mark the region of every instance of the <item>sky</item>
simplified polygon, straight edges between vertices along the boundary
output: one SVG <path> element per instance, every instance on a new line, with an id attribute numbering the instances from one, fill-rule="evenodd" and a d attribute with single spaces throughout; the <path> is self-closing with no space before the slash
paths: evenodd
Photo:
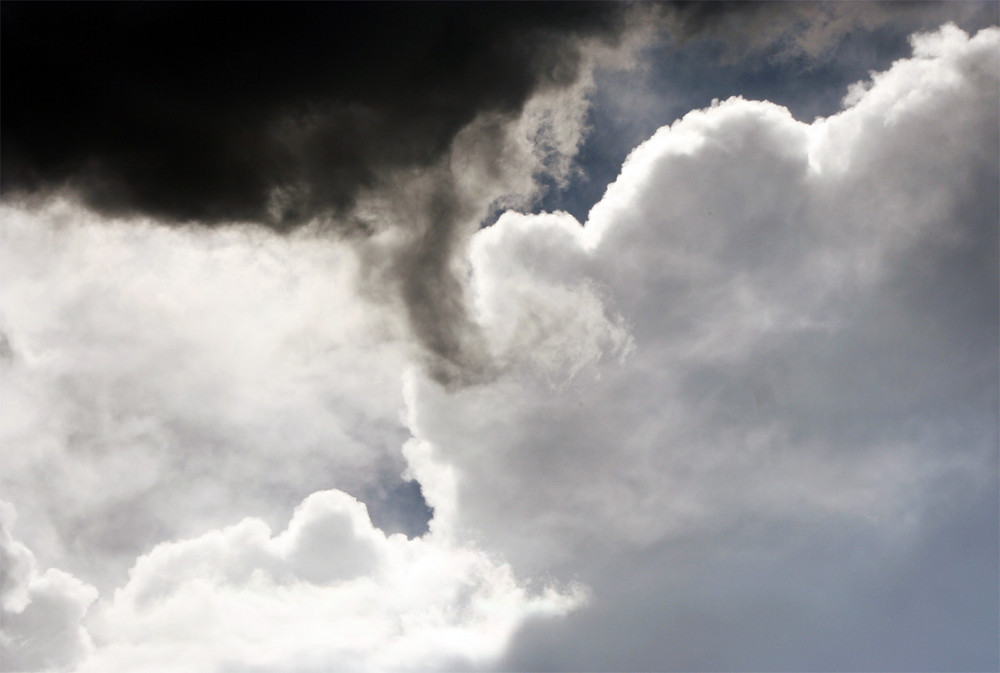
<path id="1" fill-rule="evenodd" d="M 997 2 L 565 3 L 29 3 L 6 0 L 0 16 L 0 670 L 90 673 L 323 673 L 337 671 L 996 671 L 1000 666 L 1000 10 Z"/>

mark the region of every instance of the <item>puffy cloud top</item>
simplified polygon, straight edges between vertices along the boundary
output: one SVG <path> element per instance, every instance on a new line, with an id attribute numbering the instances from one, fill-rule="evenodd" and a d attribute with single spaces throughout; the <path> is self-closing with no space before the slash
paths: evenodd
<path id="1" fill-rule="evenodd" d="M 210 231 L 111 221 L 65 203 L 42 210 L 5 205 L 2 300 L 2 433 L 5 491 L 16 501 L 32 551 L 4 530 L 4 648 L 16 668 L 97 671 L 447 670 L 496 667 L 503 670 L 990 669 L 997 665 L 998 432 L 1000 315 L 998 234 L 1000 29 L 968 33 L 946 26 L 913 38 L 913 56 L 850 88 L 839 113 L 804 124 L 779 105 L 734 97 L 686 115 L 636 147 L 583 226 L 567 213 L 504 213 L 491 227 L 414 240 L 387 230 L 362 243 L 227 227 Z M 417 481 L 434 513 L 426 535 L 410 538 L 378 529 L 356 494 L 378 485 L 357 475 L 396 470 Z M 401 188 L 427 212 L 463 211 L 481 177 L 463 183 L 451 173 L 443 191 L 416 178 Z M 365 282 L 379 267 L 382 244 L 423 281 L 401 305 Z M 489 376 L 448 378 L 409 348 L 418 329 L 420 343 L 452 339 L 436 352 L 475 356 Z M 107 517 L 117 553 L 82 533 L 73 554 L 73 524 Z M 98 590 L 83 582 L 102 561 L 119 567 Z M 450 162 L 475 154 L 477 131 L 454 146 Z"/>

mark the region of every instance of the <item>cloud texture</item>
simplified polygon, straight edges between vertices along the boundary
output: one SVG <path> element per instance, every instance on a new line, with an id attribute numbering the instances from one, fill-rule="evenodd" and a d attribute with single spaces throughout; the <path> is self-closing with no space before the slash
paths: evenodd
<path id="1" fill-rule="evenodd" d="M 413 199 L 415 210 L 465 223 L 456 229 L 423 226 L 418 240 L 391 227 L 360 239 L 326 237 L 322 221 L 284 237 L 265 227 L 176 228 L 86 212 L 74 202 L 4 206 L 1 297 L 4 493 L 18 511 L 17 541 L 5 512 L 4 649 L 15 669 L 261 671 L 460 669 L 541 670 L 989 669 L 997 666 L 998 342 L 999 29 L 969 35 L 948 25 L 912 39 L 913 55 L 848 90 L 841 112 L 805 124 L 777 104 L 733 98 L 687 114 L 636 147 L 583 226 L 567 213 L 506 213 L 484 230 L 468 207 L 497 192 L 475 161 L 488 117 L 478 117 L 450 140 L 447 171 L 404 179 L 391 198 L 359 197 L 357 209 L 376 221 Z M 356 496 L 376 502 L 387 476 L 416 480 L 434 515 L 423 537 L 383 533 Z M 503 128 L 507 148 L 540 118 L 523 112 Z M 398 296 L 380 294 L 380 264 L 407 283 Z M 563 109 L 551 91 L 525 104 Z"/>
<path id="2" fill-rule="evenodd" d="M 530 203 L 540 187 L 537 176 L 562 180 L 579 143 L 594 68 L 626 61 L 637 33 L 624 31 L 638 12 L 619 4 L 595 3 L 580 7 L 528 3 L 480 5 L 385 3 L 308 4 L 299 7 L 159 4 L 139 8 L 112 4 L 78 8 L 12 3 L 3 8 L 4 164 L 0 186 L 8 199 L 39 200 L 54 192 L 69 193 L 93 210 L 112 216 L 135 215 L 199 227 L 241 221 L 284 231 L 318 220 L 330 236 L 369 239 L 368 266 L 374 293 L 400 299 L 429 366 L 441 382 L 488 377 L 488 365 L 479 358 L 477 338 L 463 310 L 454 256 L 493 206 Z"/>
<path id="3" fill-rule="evenodd" d="M 455 135 L 481 114 L 516 115 L 534 93 L 574 82 L 584 62 L 581 37 L 613 41 L 622 25 L 622 7 L 597 3 L 570 11 L 551 5 L 457 7 L 395 3 L 375 8 L 355 3 L 302 6 L 290 12 L 262 6 L 109 5 L 59 9 L 14 3 L 4 8 L 5 129 L 3 190 L 32 190 L 67 182 L 90 206 L 111 213 L 140 213 L 177 221 L 221 222 L 246 219 L 285 228 L 330 211 L 342 213 L 390 168 L 428 168 L 446 153 Z M 70 120 L 62 112 L 68 104 L 75 110 Z"/>

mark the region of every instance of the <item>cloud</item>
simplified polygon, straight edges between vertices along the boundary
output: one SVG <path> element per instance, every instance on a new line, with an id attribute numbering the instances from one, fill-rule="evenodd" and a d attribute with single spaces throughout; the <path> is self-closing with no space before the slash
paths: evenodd
<path id="1" fill-rule="evenodd" d="M 430 382 L 416 382 L 410 428 L 455 470 L 456 525 L 529 572 L 573 573 L 595 586 L 594 612 L 559 631 L 528 655 L 507 660 L 515 668 L 626 668 L 839 667 L 837 654 L 809 649 L 819 634 L 792 625 L 812 614 L 826 627 L 849 620 L 851 606 L 877 613 L 872 626 L 893 618 L 864 595 L 867 588 L 886 581 L 885 568 L 900 567 L 944 526 L 976 519 L 996 496 L 997 317 L 997 30 L 984 30 L 972 39 L 951 25 L 914 39 L 914 56 L 851 91 L 844 112 L 809 124 L 797 121 L 781 106 L 735 98 L 689 114 L 636 149 L 583 228 L 567 215 L 507 215 L 472 240 L 473 292 L 482 324 L 511 364 L 511 375 L 494 385 L 449 392 Z M 968 610 L 949 604 L 977 645 L 963 651 L 956 629 L 924 603 L 931 633 L 917 628 L 918 617 L 901 629 L 948 653 L 919 662 L 870 643 L 856 667 L 989 666 L 997 648 L 988 606 L 976 599 Z M 643 654 L 611 624 L 629 623 L 639 593 L 646 622 L 674 624 L 682 635 L 692 630 L 672 612 L 695 604 L 716 631 L 697 639 L 661 636 L 644 626 Z M 768 628 L 789 628 L 808 644 L 794 647 L 744 621 L 756 609 L 777 611 Z M 785 585 L 764 580 L 814 562 L 845 602 L 815 585 L 818 575 Z M 957 550 L 941 562 L 959 568 L 965 563 Z M 985 542 L 973 552 L 986 564 L 992 552 Z M 896 587 L 917 601 L 923 589 Z M 754 645 L 727 650 L 727 639 Z M 738 618 L 724 617 L 728 600 Z M 700 573 L 709 563 L 717 576 Z"/>
<path id="2" fill-rule="evenodd" d="M 986 25 L 997 21 L 995 4 L 980 2 L 966 2 L 959 6 L 946 2 L 898 2 L 886 1 L 859 3 L 828 2 L 788 3 L 777 4 L 752 1 L 751 2 L 679 3 L 667 5 L 664 12 L 664 21 L 670 32 L 682 40 L 712 40 L 724 45 L 730 59 L 764 55 L 780 59 L 799 59 L 814 61 L 824 58 L 853 32 L 869 33 L 874 31 L 899 30 L 907 33 L 936 26 L 948 21 Z"/>
<path id="3" fill-rule="evenodd" d="M 285 10 L 261 6 L 237 12 L 226 7 L 97 7 L 57 11 L 16 4 L 4 9 L 4 80 L 11 101 L 5 103 L 4 191 L 45 188 L 70 180 L 89 205 L 111 213 L 134 213 L 180 221 L 219 222 L 249 220 L 285 226 L 309 220 L 316 213 L 349 206 L 361 188 L 372 185 L 387 168 L 429 167 L 446 153 L 455 135 L 483 112 L 515 116 L 535 92 L 574 83 L 583 60 L 581 46 L 588 37 L 611 43 L 624 25 L 620 6 L 598 5 L 573 10 L 526 6 L 500 8 L 319 6 Z M 72 118 L 52 113 L 69 102 L 76 109 Z"/>
<path id="4" fill-rule="evenodd" d="M 57 193 L 73 195 L 105 215 L 150 217 L 165 222 L 211 225 L 245 221 L 285 231 L 320 219 L 329 235 L 367 239 L 382 231 L 369 250 L 371 294 L 401 302 L 428 368 L 441 383 L 461 385 L 488 380 L 494 373 L 483 338 L 464 310 L 462 253 L 472 232 L 502 207 L 530 205 L 551 186 L 565 185 L 584 134 L 594 73 L 633 65 L 635 51 L 664 29 L 681 36 L 719 38 L 739 54 L 784 49 L 816 59 L 856 28 L 871 30 L 902 21 L 912 30 L 944 15 L 966 14 L 981 22 L 992 6 L 967 3 L 961 13 L 948 5 L 788 4 L 779 10 L 760 4 L 662 5 L 588 3 L 584 8 L 525 4 L 512 6 L 317 6 L 290 10 L 264 6 L 237 13 L 226 7 L 152 7 L 142 10 L 113 6 L 55 12 L 23 3 L 4 8 L 5 141 L 0 186 L 7 198 L 37 202 Z M 73 116 L 52 112 L 73 105 Z"/>
<path id="5" fill-rule="evenodd" d="M 8 347 L 0 385 L 5 494 L 17 505 L 33 551 L 49 564 L 73 550 L 71 572 L 92 578 L 104 590 L 120 583 L 136 555 L 161 540 L 189 536 L 254 514 L 281 528 L 290 509 L 309 493 L 334 486 L 368 499 L 376 516 L 397 506 L 386 499 L 400 484 L 405 465 L 397 447 L 409 436 L 399 417 L 403 404 L 398 382 L 408 360 L 405 323 L 359 296 L 358 256 L 348 248 L 307 233 L 282 238 L 269 231 L 234 227 L 212 230 L 170 229 L 147 222 L 107 220 L 64 202 L 36 212 L 4 206 L 0 324 Z"/>
<path id="6" fill-rule="evenodd" d="M 430 368 L 441 381 L 458 383 L 490 376 L 474 330 L 464 313 L 456 265 L 467 238 L 498 204 L 530 203 L 542 188 L 539 179 L 564 180 L 580 140 L 595 67 L 623 67 L 641 34 L 630 17 L 641 12 L 622 5 L 597 3 L 571 9 L 554 6 L 364 5 L 250 8 L 154 6 L 142 10 L 113 6 L 55 12 L 22 4 L 4 7 L 4 79 L 6 92 L 2 189 L 6 199 L 34 201 L 65 193 L 106 216 L 143 217 L 195 226 L 247 222 L 284 231 L 319 220 L 328 236 L 369 240 L 371 294 L 401 301 Z M 74 115 L 52 112 L 73 105 Z"/>
<path id="7" fill-rule="evenodd" d="M 330 484 L 345 486 L 392 512 L 419 502 L 392 502 L 410 465 L 399 450 L 407 436 L 400 383 L 411 354 L 404 323 L 378 301 L 361 298 L 360 250 L 304 231 L 290 237 L 238 227 L 169 229 L 149 222 L 108 220 L 65 201 L 38 211 L 4 206 L 3 399 L 4 492 L 21 504 L 32 548 L 61 569 L 40 574 L 28 547 L 8 539 L 3 592 L 12 612 L 5 614 L 5 663 L 19 670 L 270 670 L 294 660 L 303 669 L 420 670 L 481 665 L 496 658 L 523 620 L 563 614 L 585 598 L 581 589 L 521 583 L 509 566 L 449 534 L 444 501 L 430 536 L 390 535 L 374 526 L 365 505 Z M 447 467 L 423 462 L 418 471 L 426 489 L 434 489 Z M 75 577 L 90 577 L 102 591 L 90 586 Z M 286 511 L 304 497 L 289 521 Z"/>
<path id="8" fill-rule="evenodd" d="M 13 672 L 66 667 L 87 656 L 93 649 L 91 638 L 81 624 L 82 617 L 98 595 L 97 590 L 74 577 L 55 568 L 40 572 L 34 556 L 28 548 L 12 537 L 11 531 L 16 519 L 16 512 L 10 504 L 0 501 L 0 575 L 3 594 L 1 608 L 3 617 L 0 632 L 0 649 L 5 669 Z"/>
<path id="9" fill-rule="evenodd" d="M 421 174 L 387 171 L 393 189 L 359 193 L 353 210 L 367 234 L 331 240 L 320 221 L 288 235 L 246 226 L 166 228 L 146 219 L 114 220 L 67 203 L 4 205 L 0 295 L 4 491 L 20 508 L 24 545 L 7 540 L 17 608 L 30 596 L 32 567 L 51 567 L 52 621 L 79 635 L 62 661 L 76 670 L 610 669 L 988 669 L 996 667 L 998 363 L 998 29 L 970 35 L 946 26 L 913 39 L 914 54 L 846 92 L 843 111 L 807 125 L 778 104 L 733 98 L 690 113 L 636 147 L 584 226 L 565 213 L 508 213 L 479 231 L 475 204 L 509 197 L 534 178 L 516 169 L 556 161 L 579 139 L 552 116 L 569 106 L 569 126 L 581 124 L 580 92 L 535 92 L 515 119 L 480 115 L 455 136 L 441 162 Z M 377 529 L 356 494 L 388 490 L 414 478 L 434 515 L 424 536 L 411 538 Z M 499 173 L 474 157 L 499 148 Z M 407 203 L 422 226 L 404 229 Z"/>
<path id="10" fill-rule="evenodd" d="M 419 670 L 477 666 L 499 655 L 515 627 L 525 618 L 561 615 L 582 601 L 580 590 L 530 592 L 520 585 L 507 565 L 495 563 L 474 548 L 453 546 L 434 536 L 409 540 L 401 535 L 387 536 L 371 525 L 364 505 L 339 490 L 310 494 L 296 510 L 286 530 L 273 537 L 264 521 L 253 519 L 188 540 L 162 544 L 137 560 L 128 582 L 94 619 L 92 628 L 101 647 L 78 671 L 181 670 Z"/>

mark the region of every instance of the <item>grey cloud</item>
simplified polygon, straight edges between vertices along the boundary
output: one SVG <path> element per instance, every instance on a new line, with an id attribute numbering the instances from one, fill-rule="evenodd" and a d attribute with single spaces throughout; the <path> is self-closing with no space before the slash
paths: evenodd
<path id="1" fill-rule="evenodd" d="M 558 622 L 530 623 L 521 629 L 506 657 L 494 670 L 681 670 L 685 671 L 766 670 L 914 671 L 919 670 L 989 671 L 995 668 L 997 611 L 991 597 L 996 594 L 996 492 L 994 488 L 960 509 L 941 514 L 925 530 L 917 546 L 888 555 L 877 531 L 771 527 L 770 534 L 753 533 L 756 543 L 734 530 L 722 538 L 700 537 L 632 553 L 615 568 L 600 568 L 600 589 L 591 604 Z"/>
<path id="2" fill-rule="evenodd" d="M 508 193 L 511 172 L 517 173 L 523 200 L 534 197 L 533 174 L 563 171 L 548 157 L 528 155 L 506 167 L 508 133 L 536 97 L 574 88 L 591 75 L 593 48 L 615 49 L 624 41 L 630 9 L 614 2 L 571 7 L 551 4 L 357 3 L 234 6 L 182 5 L 60 7 L 7 2 L 3 11 L 4 138 L 2 184 L 4 199 L 33 203 L 53 193 L 72 194 L 104 215 L 153 217 L 161 221 L 194 225 L 246 222 L 285 231 L 319 219 L 325 232 L 362 239 L 395 227 L 406 240 L 381 266 L 379 293 L 400 297 L 431 371 L 443 381 L 481 380 L 490 366 L 480 358 L 452 265 L 465 236 L 488 214 L 490 204 Z M 477 170 L 492 178 L 485 194 L 456 190 L 451 160 L 461 136 L 478 134 Z M 399 216 L 368 218 L 364 203 L 374 198 Z M 413 194 L 413 181 L 431 191 L 429 195 Z"/>
<path id="3" fill-rule="evenodd" d="M 843 113 L 806 125 L 779 105 L 734 99 L 691 114 L 637 148 L 584 227 L 568 214 L 505 214 L 481 231 L 482 209 L 537 190 L 535 168 L 552 169 L 548 145 L 570 157 L 580 137 L 593 62 L 580 62 L 573 83 L 534 90 L 521 108 L 477 116 L 419 168 L 380 164 L 380 188 L 356 190 L 349 217 L 284 234 L 256 226 L 164 227 L 143 219 L 112 220 L 67 202 L 2 207 L 0 324 L 10 346 L 0 387 L 4 493 L 19 505 L 21 533 L 39 567 L 58 566 L 99 586 L 103 596 L 83 618 L 98 647 L 78 672 L 202 666 L 216 670 L 365 669 L 996 669 L 998 324 L 997 30 L 970 38 L 949 26 L 915 40 L 916 55 L 850 92 Z M 57 601 L 37 603 L 45 626 L 75 626 L 94 593 L 65 573 L 54 572 Z M 404 500 L 434 508 L 429 527 L 396 521 L 387 510 Z M 31 586 L 27 549 L 10 544 L 12 584 Z M 67 663 L 87 654 L 86 632 L 72 630 L 64 656 Z M 390 536 L 372 527 L 380 519 L 422 537 Z M 372 502 L 371 518 L 346 490 Z"/>
<path id="4" fill-rule="evenodd" d="M 679 3 L 667 6 L 665 21 L 672 33 L 682 40 L 713 40 L 722 43 L 731 59 L 764 55 L 781 59 L 795 58 L 813 60 L 823 58 L 853 32 L 869 32 L 888 29 L 905 33 L 932 28 L 946 21 L 957 21 L 963 26 L 978 28 L 997 22 L 997 8 L 993 2 L 919 2 L 902 0 L 874 2 L 745 2 Z"/>
<path id="5" fill-rule="evenodd" d="M 108 590 L 123 581 L 133 560 L 160 540 L 195 534 L 248 515 L 260 516 L 274 527 L 283 526 L 292 507 L 310 492 L 335 486 L 360 495 L 400 485 L 405 466 L 398 447 L 408 437 L 400 419 L 399 377 L 407 363 L 401 322 L 355 296 L 357 262 L 351 250 L 328 240 L 317 246 L 309 235 L 281 237 L 269 232 L 229 228 L 208 233 L 129 222 L 109 222 L 64 203 L 37 214 L 4 208 L 2 311 L 16 356 L 5 364 L 1 383 L 4 459 L 2 490 L 18 504 L 27 541 L 44 564 L 72 557 L 60 566 Z M 393 505 L 386 500 L 379 509 L 389 518 Z"/>
<path id="6" fill-rule="evenodd" d="M 88 634 L 81 626 L 82 618 L 98 595 L 94 588 L 63 572 L 53 569 L 41 572 L 31 551 L 11 535 L 17 512 L 8 504 L 0 501 L 0 585 L 2 589 L 0 631 L 0 654 L 5 669 L 11 672 L 62 669 L 88 655 L 94 646 Z"/>
<path id="7" fill-rule="evenodd" d="M 537 292 L 550 295 L 587 277 L 604 290 L 607 318 L 619 311 L 635 343 L 624 363 L 608 357 L 556 388 L 545 375 L 512 377 L 487 390 L 446 391 L 430 383 L 416 390 L 411 429 L 456 468 L 459 525 L 526 570 L 581 578 L 595 587 L 594 607 L 560 626 L 540 625 L 542 647 L 527 627 L 507 666 L 604 669 L 857 668 L 902 669 L 989 664 L 996 649 L 994 606 L 984 595 L 982 563 L 997 565 L 984 546 L 975 545 L 969 581 L 949 584 L 960 597 L 941 606 L 951 617 L 935 616 L 924 582 L 965 565 L 961 552 L 940 551 L 940 568 L 910 560 L 934 548 L 948 526 L 968 530 L 984 523 L 996 489 L 998 372 L 997 269 L 997 31 L 985 30 L 972 39 L 950 26 L 915 40 L 916 58 L 899 62 L 838 115 L 806 126 L 778 106 L 735 99 L 692 114 L 638 148 L 581 231 L 569 216 L 506 217 L 473 241 L 474 280 L 486 324 L 502 327 L 531 314 L 538 299 L 519 292 L 508 296 L 500 279 L 537 276 Z M 896 649 L 868 641 L 857 655 L 843 655 L 862 634 L 849 626 L 856 609 L 870 628 L 885 631 Z M 866 592 L 878 590 L 919 606 L 921 616 L 899 622 Z M 956 619 L 976 641 L 962 650 Z M 892 578 L 902 568 L 912 569 L 912 585 Z M 898 653 L 909 638 L 922 656 Z M 510 350 L 532 358 L 529 341 Z M 629 641 L 622 619 L 641 633 Z M 559 295 L 577 307 L 583 295 Z M 664 622 L 677 638 L 655 630 Z"/>
<path id="8" fill-rule="evenodd" d="M 109 213 L 136 213 L 178 221 L 210 222 L 249 220 L 285 229 L 326 211 L 344 211 L 362 188 L 372 186 L 388 168 L 429 166 L 445 154 L 457 132 L 484 111 L 515 114 L 537 90 L 571 84 L 579 74 L 581 40 L 590 37 L 613 42 L 622 26 L 622 8 L 609 3 L 567 8 L 526 4 L 471 7 L 442 4 L 354 4 L 244 7 L 159 5 L 141 8 L 117 6 L 56 7 L 14 2 L 4 6 L 4 192 L 8 195 L 71 183 L 90 205 Z"/>

